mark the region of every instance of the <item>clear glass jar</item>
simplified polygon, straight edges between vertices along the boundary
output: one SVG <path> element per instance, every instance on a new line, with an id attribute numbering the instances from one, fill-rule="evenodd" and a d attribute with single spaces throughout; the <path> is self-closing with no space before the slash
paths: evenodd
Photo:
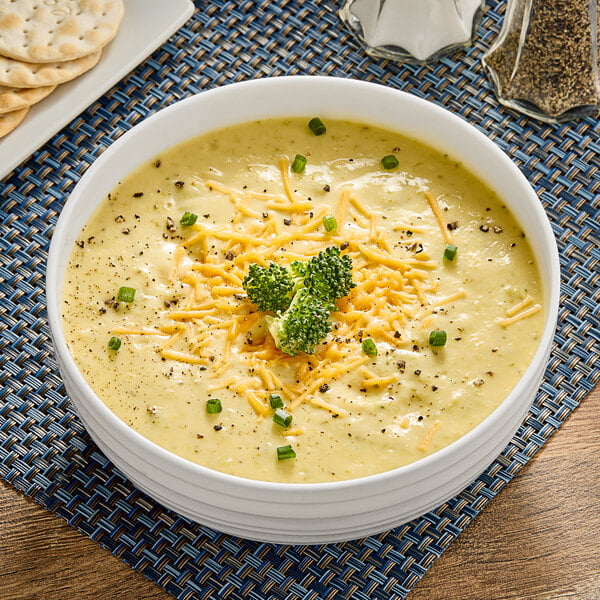
<path id="1" fill-rule="evenodd" d="M 480 19 L 483 0 L 346 0 L 339 14 L 345 25 L 369 55 L 407 62 L 422 63 L 435 59 L 440 55 L 471 43 L 472 37 Z"/>
<path id="2" fill-rule="evenodd" d="M 600 107 L 600 83 L 598 71 L 598 29 L 600 25 L 597 0 L 509 0 L 502 28 L 498 39 L 483 58 L 483 64 L 502 104 L 547 122 L 559 122 L 582 116 L 597 113 Z"/>

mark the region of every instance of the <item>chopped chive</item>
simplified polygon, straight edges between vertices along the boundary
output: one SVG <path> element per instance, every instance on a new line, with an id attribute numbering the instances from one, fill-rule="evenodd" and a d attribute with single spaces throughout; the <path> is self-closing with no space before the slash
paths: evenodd
<path id="1" fill-rule="evenodd" d="M 445 346 L 447 339 L 447 333 L 443 330 L 435 330 L 430 332 L 429 339 L 429 344 L 432 346 Z"/>
<path id="2" fill-rule="evenodd" d="M 117 300 L 120 302 L 124 302 L 129 303 L 133 302 L 135 297 L 136 289 L 131 287 L 121 286 L 118 291 Z"/>
<path id="3" fill-rule="evenodd" d="M 444 259 L 449 261 L 453 261 L 456 256 L 457 252 L 457 248 L 456 246 L 451 244 L 447 244 L 444 251 L 443 256 Z"/>
<path id="4" fill-rule="evenodd" d="M 399 166 L 399 162 L 397 158 L 393 155 L 386 155 L 381 159 L 381 163 L 384 168 L 389 170 L 394 169 Z"/>
<path id="5" fill-rule="evenodd" d="M 307 161 L 306 157 L 299 154 L 297 154 L 294 159 L 291 166 L 291 170 L 295 173 L 301 174 L 305 169 Z"/>
<path id="6" fill-rule="evenodd" d="M 289 427 L 291 423 L 293 418 L 291 414 L 281 408 L 277 408 L 273 416 L 273 422 L 278 425 L 285 428 Z"/>
<path id="7" fill-rule="evenodd" d="M 323 134 L 326 132 L 326 128 L 320 118 L 316 117 L 309 121 L 308 125 L 314 135 L 318 136 Z"/>
<path id="8" fill-rule="evenodd" d="M 180 224 L 185 227 L 194 225 L 196 222 L 198 218 L 198 216 L 192 212 L 186 211 L 182 216 L 180 220 Z"/>
<path id="9" fill-rule="evenodd" d="M 333 231 L 338 228 L 337 227 L 337 221 L 335 217 L 331 215 L 326 215 L 328 216 L 323 217 L 322 221 L 326 231 L 329 232 Z"/>
<path id="10" fill-rule="evenodd" d="M 275 409 L 281 408 L 285 407 L 282 399 L 280 395 L 278 394 L 270 394 L 269 398 L 270 406 Z"/>
<path id="11" fill-rule="evenodd" d="M 119 337 L 114 336 L 109 339 L 108 344 L 108 348 L 113 351 L 117 351 L 119 350 L 121 346 L 121 341 Z"/>
<path id="12" fill-rule="evenodd" d="M 285 460 L 292 459 L 296 458 L 296 453 L 291 445 L 287 445 L 285 446 L 277 447 L 277 456 L 278 460 Z"/>
<path id="13" fill-rule="evenodd" d="M 366 354 L 370 356 L 377 356 L 377 348 L 375 343 L 371 338 L 367 338 L 362 341 L 362 349 L 365 353 Z"/>
<path id="14" fill-rule="evenodd" d="M 216 414 L 221 412 L 222 410 L 222 405 L 220 399 L 214 398 L 210 398 L 212 399 L 208 399 L 206 405 L 206 409 L 209 414 Z"/>

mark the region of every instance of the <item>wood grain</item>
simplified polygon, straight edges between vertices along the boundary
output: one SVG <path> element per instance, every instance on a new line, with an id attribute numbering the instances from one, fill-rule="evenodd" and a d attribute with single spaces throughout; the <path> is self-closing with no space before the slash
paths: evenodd
<path id="1" fill-rule="evenodd" d="M 97 543 L 82 535 L 61 519 L 47 511 L 5 483 L 0 483 L 0 599 L 5 600 L 101 600 L 125 598 L 129 600 L 172 600 L 172 596 L 102 548 Z"/>
<path id="2" fill-rule="evenodd" d="M 482 513 L 437 561 L 410 595 L 410 600 L 445 600 L 457 598 L 464 600 L 552 600 L 557 599 L 600 600 L 600 389 L 596 388 L 521 472 L 486 508 Z"/>
<path id="3" fill-rule="evenodd" d="M 539 453 L 436 562 L 409 596 L 409 600 L 600 600 L 600 423 L 600 391 L 597 387 Z M 0 489 L 0 598 L 15 600 L 99 600 L 121 598 L 136 600 L 169 600 L 171 596 L 66 524 L 3 482 Z"/>

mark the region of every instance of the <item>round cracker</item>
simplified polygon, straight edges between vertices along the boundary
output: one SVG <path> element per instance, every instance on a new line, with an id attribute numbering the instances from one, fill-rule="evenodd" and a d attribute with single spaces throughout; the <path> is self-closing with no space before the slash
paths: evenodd
<path id="1" fill-rule="evenodd" d="M 0 56 L 0 85 L 19 88 L 32 88 L 44 86 L 58 85 L 75 78 L 95 66 L 98 62 L 102 51 L 99 50 L 91 54 L 74 60 L 49 63 L 30 63 Z"/>
<path id="2" fill-rule="evenodd" d="M 19 110 L 6 113 L 0 115 L 0 139 L 6 135 L 15 129 L 23 120 L 29 111 L 29 107 L 26 107 Z"/>
<path id="3" fill-rule="evenodd" d="M 23 89 L 7 87 L 0 85 L 0 114 L 15 111 L 25 107 L 30 106 L 40 101 L 51 93 L 57 86 L 48 86 L 36 88 Z"/>
<path id="4" fill-rule="evenodd" d="M 123 0 L 0 0 L 0 55 L 32 63 L 42 63 L 72 60 L 93 53 L 111 41 L 115 36 L 123 16 Z"/>

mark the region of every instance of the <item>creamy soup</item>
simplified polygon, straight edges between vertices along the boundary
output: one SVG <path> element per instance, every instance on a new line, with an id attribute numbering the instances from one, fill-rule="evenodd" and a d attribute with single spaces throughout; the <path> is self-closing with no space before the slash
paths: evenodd
<path id="1" fill-rule="evenodd" d="M 515 386 L 535 352 L 543 325 L 542 291 L 537 268 L 524 233 L 498 197 L 453 159 L 400 134 L 352 122 L 325 120 L 326 132 L 315 136 L 303 118 L 248 123 L 204 135 L 165 152 L 130 175 L 107 196 L 79 236 L 66 272 L 62 310 L 64 331 L 76 363 L 95 392 L 117 416 L 147 438 L 177 455 L 213 469 L 252 479 L 283 482 L 324 482 L 365 476 L 409 464 L 454 442 L 487 417 Z M 307 260 L 333 245 L 352 258 L 354 287 L 331 314 L 332 331 L 312 353 L 291 356 L 278 349 L 265 324 L 265 316 L 248 300 L 242 284 L 251 265 Z M 283 425 L 272 420 L 278 400 L 293 420 Z M 296 154 L 306 158 L 305 169 L 291 168 Z"/>

